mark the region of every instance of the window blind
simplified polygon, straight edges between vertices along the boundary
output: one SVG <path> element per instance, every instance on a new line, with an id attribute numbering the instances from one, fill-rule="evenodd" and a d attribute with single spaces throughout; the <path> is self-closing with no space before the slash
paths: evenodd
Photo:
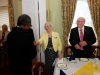
<path id="1" fill-rule="evenodd" d="M 6 6 L 0 6 L 0 31 L 1 29 L 3 24 L 6 24 L 8 27 L 8 31 L 9 29 L 9 20 L 8 11 L 8 7 Z"/>

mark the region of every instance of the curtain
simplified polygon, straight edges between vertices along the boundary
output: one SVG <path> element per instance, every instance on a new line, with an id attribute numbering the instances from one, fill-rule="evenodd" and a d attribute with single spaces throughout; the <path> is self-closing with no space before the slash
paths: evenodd
<path id="1" fill-rule="evenodd" d="M 97 35 L 98 45 L 100 45 L 100 0 L 87 0 L 89 5 L 90 10 L 93 22 L 94 27 Z M 100 50 L 98 50 L 97 55 L 98 57 L 100 54 Z"/>
<path id="2" fill-rule="evenodd" d="M 13 26 L 14 28 L 15 23 L 14 25 L 14 13 L 13 4 L 13 0 L 8 0 L 8 6 L 9 18 L 10 28 L 11 30 Z"/>
<path id="3" fill-rule="evenodd" d="M 62 20 L 63 32 L 64 46 L 67 46 L 68 44 L 68 38 L 71 27 L 73 20 L 76 6 L 76 1 L 78 0 L 61 0 L 62 2 Z"/>

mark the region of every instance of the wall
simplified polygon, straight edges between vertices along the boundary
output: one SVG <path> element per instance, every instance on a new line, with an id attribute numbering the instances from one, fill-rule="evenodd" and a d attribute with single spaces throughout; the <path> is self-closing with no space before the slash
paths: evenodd
<path id="1" fill-rule="evenodd" d="M 17 20 L 18 16 L 22 14 L 22 0 L 13 0 L 14 13 L 14 15 L 15 25 L 17 25 Z"/>
<path id="2" fill-rule="evenodd" d="M 61 0 L 46 0 L 46 8 L 47 14 L 48 18 L 47 16 L 47 21 L 50 21 L 53 25 L 53 30 L 59 33 L 60 35 L 60 37 L 63 45 L 63 33 L 62 22 L 61 9 Z"/>
<path id="3" fill-rule="evenodd" d="M 8 6 L 0 6 L 0 30 L 2 30 L 2 25 L 5 24 L 8 26 L 8 31 L 10 29 L 9 25 L 9 21 L 8 10 Z"/>

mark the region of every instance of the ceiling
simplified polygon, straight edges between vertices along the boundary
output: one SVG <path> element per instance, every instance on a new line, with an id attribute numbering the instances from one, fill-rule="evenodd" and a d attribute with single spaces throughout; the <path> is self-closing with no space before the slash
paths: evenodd
<path id="1" fill-rule="evenodd" d="M 8 6 L 8 0 L 0 0 L 0 6 Z"/>

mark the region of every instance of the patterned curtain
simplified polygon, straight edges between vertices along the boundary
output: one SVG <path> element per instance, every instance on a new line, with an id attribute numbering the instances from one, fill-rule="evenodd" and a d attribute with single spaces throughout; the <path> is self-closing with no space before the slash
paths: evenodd
<path id="1" fill-rule="evenodd" d="M 13 0 L 8 0 L 8 6 L 9 18 L 10 28 L 11 30 L 13 26 L 14 28 L 15 23 L 14 25 L 14 13 L 13 4 Z"/>
<path id="2" fill-rule="evenodd" d="M 88 0 L 89 7 L 90 9 L 93 22 L 94 27 L 98 38 L 97 37 L 98 43 L 99 46 L 100 44 L 100 0 Z M 98 54 L 96 55 L 100 55 L 100 50 L 98 50 Z"/>
<path id="3" fill-rule="evenodd" d="M 68 44 L 68 37 L 71 27 L 73 20 L 75 11 L 76 5 L 77 0 L 61 0 L 62 2 L 62 19 L 63 33 L 64 45 L 67 46 Z"/>

